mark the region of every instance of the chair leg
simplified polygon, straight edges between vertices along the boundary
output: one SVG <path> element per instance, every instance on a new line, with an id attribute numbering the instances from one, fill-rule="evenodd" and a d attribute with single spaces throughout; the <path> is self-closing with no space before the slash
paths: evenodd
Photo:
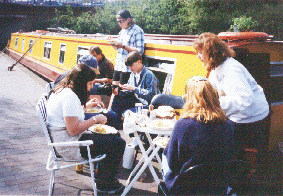
<path id="1" fill-rule="evenodd" d="M 55 170 L 52 170 L 51 173 L 50 181 L 49 190 L 49 194 L 47 195 L 52 196 L 54 189 L 53 191 L 54 187 L 54 184 Z"/>
<path id="2" fill-rule="evenodd" d="M 93 162 L 89 162 L 91 175 L 92 181 L 93 186 L 94 196 L 97 196 L 97 190 L 96 183 L 94 177 L 94 163 Z"/>

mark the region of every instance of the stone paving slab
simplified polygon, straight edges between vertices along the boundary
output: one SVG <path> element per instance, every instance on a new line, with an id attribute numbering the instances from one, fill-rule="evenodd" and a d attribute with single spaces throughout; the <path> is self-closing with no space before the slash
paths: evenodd
<path id="1" fill-rule="evenodd" d="M 45 91 L 46 81 L 20 64 L 17 64 L 11 72 L 7 71 L 8 66 L 12 65 L 16 61 L 2 53 L 0 56 L 0 145 L 0 195 L 47 195 L 48 193 L 50 174 L 45 168 L 49 151 L 45 138 L 38 120 L 35 108 L 37 102 L 40 97 Z M 54 195 L 92 195 L 92 185 L 89 172 L 86 168 L 83 175 L 75 173 L 75 166 L 64 170 L 56 171 Z M 151 178 L 147 183 L 137 182 L 128 195 L 157 195 L 157 187 Z M 119 177 L 121 183 L 126 183 L 129 172 L 121 167 Z"/>

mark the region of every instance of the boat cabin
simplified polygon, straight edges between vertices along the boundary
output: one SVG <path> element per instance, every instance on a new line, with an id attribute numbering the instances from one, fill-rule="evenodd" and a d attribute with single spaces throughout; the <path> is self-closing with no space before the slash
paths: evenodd
<path id="1" fill-rule="evenodd" d="M 76 64 L 81 56 L 88 53 L 88 49 L 93 45 L 98 45 L 102 50 L 104 55 L 115 64 L 116 55 L 117 51 L 110 45 L 103 34 L 67 34 L 55 32 L 43 31 L 36 31 L 32 32 L 20 32 L 12 33 L 7 52 L 10 56 L 17 60 L 23 57 L 20 62 L 49 80 L 53 81 L 62 73 L 73 68 Z M 262 86 L 272 109 L 271 126 L 270 133 L 268 133 L 269 141 L 269 148 L 274 148 L 278 146 L 278 142 L 283 141 L 283 45 L 283 41 L 272 41 L 272 36 L 262 33 L 253 36 L 229 34 L 220 34 L 218 35 L 231 47 L 235 50 L 237 54 L 236 59 L 243 63 L 261 86 Z M 195 35 L 167 35 L 145 34 L 145 50 L 143 58 L 143 64 L 155 73 L 160 82 L 160 89 L 163 94 L 169 94 L 181 96 L 184 92 L 185 85 L 189 78 L 196 75 L 207 76 L 207 72 L 198 58 L 193 46 L 193 41 L 199 36 Z M 113 39 L 118 38 L 114 34 Z"/>

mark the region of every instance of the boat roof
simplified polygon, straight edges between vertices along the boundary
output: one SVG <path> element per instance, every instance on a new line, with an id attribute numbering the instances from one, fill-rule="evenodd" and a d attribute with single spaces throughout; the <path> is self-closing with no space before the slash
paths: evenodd
<path id="1" fill-rule="evenodd" d="M 155 34 L 145 34 L 145 43 L 161 44 L 172 45 L 181 45 L 192 46 L 194 41 L 199 38 L 199 35 L 175 35 Z M 17 32 L 15 33 L 28 34 L 35 35 L 58 36 L 62 37 L 75 38 L 92 39 L 105 40 L 107 35 L 99 33 L 93 34 L 76 34 L 70 33 L 54 32 L 42 30 L 35 30 L 37 31 L 27 32 Z M 268 34 L 268 38 L 264 40 L 256 40 L 258 39 L 252 40 L 223 40 L 232 48 L 251 44 L 253 44 L 265 42 L 275 42 L 273 41 L 272 40 L 273 36 Z M 112 38 L 117 39 L 119 35 L 111 35 Z"/>

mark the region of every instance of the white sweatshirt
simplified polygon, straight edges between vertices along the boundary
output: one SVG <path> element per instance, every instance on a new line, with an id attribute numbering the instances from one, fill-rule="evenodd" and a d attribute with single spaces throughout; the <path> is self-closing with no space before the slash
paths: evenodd
<path id="1" fill-rule="evenodd" d="M 269 112 L 269 106 L 263 91 L 262 87 L 258 85 L 256 81 L 244 66 L 233 58 L 227 58 L 222 64 L 210 73 L 209 79 L 213 86 L 218 90 L 220 98 L 220 102 L 221 108 L 225 111 L 228 118 L 234 122 L 239 123 L 250 123 L 255 122 L 261 120 L 267 116 Z"/>

